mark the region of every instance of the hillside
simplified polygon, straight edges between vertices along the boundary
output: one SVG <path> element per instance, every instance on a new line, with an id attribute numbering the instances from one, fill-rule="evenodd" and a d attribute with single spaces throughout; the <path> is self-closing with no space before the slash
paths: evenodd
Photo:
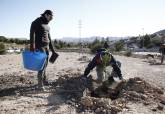
<path id="1" fill-rule="evenodd" d="M 160 34 L 161 36 L 161 34 L 164 35 L 165 35 L 165 29 L 163 30 L 161 30 L 154 33 L 152 34 Z"/>

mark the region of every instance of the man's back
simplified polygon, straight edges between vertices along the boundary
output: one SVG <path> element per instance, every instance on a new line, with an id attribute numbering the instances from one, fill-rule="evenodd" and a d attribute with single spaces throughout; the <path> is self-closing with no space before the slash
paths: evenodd
<path id="1" fill-rule="evenodd" d="M 49 35 L 49 32 L 50 28 L 47 23 L 46 20 L 45 21 L 43 17 L 40 17 L 38 18 L 34 21 L 32 23 L 30 33 L 30 39 L 31 41 L 35 40 L 35 43 L 36 49 L 40 49 L 41 47 L 48 46 L 49 44 L 49 37 L 48 39 Z"/>

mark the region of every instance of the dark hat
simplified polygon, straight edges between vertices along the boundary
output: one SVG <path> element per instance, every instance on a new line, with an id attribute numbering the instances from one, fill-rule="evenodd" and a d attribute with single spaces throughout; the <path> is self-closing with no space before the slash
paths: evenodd
<path id="1" fill-rule="evenodd" d="M 42 15 L 46 14 L 53 15 L 53 12 L 50 10 L 45 10 L 43 14 L 40 15 Z"/>

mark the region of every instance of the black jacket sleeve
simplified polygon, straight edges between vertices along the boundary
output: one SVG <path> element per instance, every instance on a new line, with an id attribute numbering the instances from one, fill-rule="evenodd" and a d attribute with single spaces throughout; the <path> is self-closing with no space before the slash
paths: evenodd
<path id="1" fill-rule="evenodd" d="M 53 54 L 54 52 L 55 54 L 55 49 L 54 48 L 51 40 L 50 33 L 48 35 L 50 43 L 49 42 L 49 47 Z"/>
<path id="2" fill-rule="evenodd" d="M 113 68 L 113 69 L 117 74 L 120 79 L 122 79 L 122 76 L 120 68 L 117 64 L 117 63 L 114 57 L 111 55 L 112 58 L 111 59 L 110 63 Z"/>
<path id="3" fill-rule="evenodd" d="M 96 65 L 97 64 L 96 61 L 96 55 L 88 65 L 84 72 L 84 76 L 87 76 L 90 72 Z"/>
<path id="4" fill-rule="evenodd" d="M 37 24 L 35 20 L 34 22 L 32 22 L 30 30 L 30 45 L 36 44 L 35 43 L 35 33 L 37 26 Z"/>

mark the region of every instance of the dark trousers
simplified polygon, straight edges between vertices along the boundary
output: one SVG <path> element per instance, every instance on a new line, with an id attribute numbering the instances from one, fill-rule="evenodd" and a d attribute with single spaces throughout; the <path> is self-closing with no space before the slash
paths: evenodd
<path id="1" fill-rule="evenodd" d="M 38 76 L 37 74 L 38 80 L 38 87 L 43 87 L 45 82 L 47 81 L 46 74 L 46 69 L 48 64 L 49 52 L 47 49 L 42 49 L 41 51 L 45 52 L 47 54 L 47 58 L 46 59 L 42 70 L 38 71 Z"/>
<path id="2" fill-rule="evenodd" d="M 165 53 L 162 53 L 161 58 L 161 64 L 163 64 Z"/>

